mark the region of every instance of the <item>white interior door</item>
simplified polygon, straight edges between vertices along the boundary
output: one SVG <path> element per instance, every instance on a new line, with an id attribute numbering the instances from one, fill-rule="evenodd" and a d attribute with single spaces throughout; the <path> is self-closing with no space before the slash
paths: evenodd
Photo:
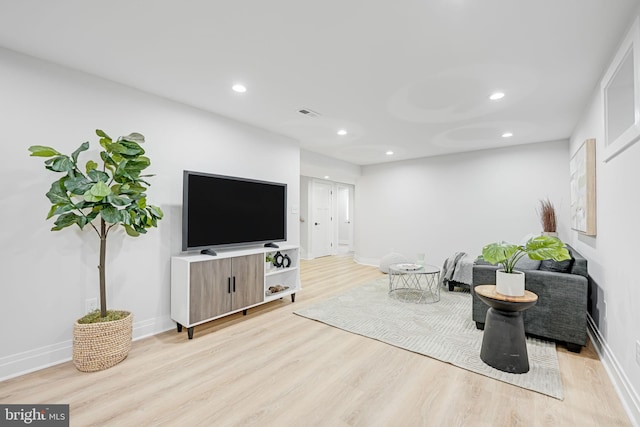
<path id="1" fill-rule="evenodd" d="M 313 257 L 319 257 L 333 254 L 333 243 L 332 238 L 333 234 L 332 215 L 332 185 L 327 183 L 317 182 L 313 182 L 313 195 L 312 204 L 313 208 L 312 221 L 312 239 Z"/>

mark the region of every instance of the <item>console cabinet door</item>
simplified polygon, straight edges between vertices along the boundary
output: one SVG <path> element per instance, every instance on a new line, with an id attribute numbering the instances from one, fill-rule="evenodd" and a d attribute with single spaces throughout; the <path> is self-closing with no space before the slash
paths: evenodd
<path id="1" fill-rule="evenodd" d="M 225 259 L 213 260 L 198 262 L 193 262 L 190 266 L 190 308 L 189 313 L 190 323 L 194 323 L 221 315 L 230 311 L 232 294 L 229 288 L 229 279 L 231 276 L 232 259 L 229 258 Z"/>
<path id="2" fill-rule="evenodd" d="M 233 276 L 235 279 L 235 292 L 233 293 L 232 310 L 236 310 L 262 302 L 264 299 L 264 254 L 256 254 L 233 258 Z"/>

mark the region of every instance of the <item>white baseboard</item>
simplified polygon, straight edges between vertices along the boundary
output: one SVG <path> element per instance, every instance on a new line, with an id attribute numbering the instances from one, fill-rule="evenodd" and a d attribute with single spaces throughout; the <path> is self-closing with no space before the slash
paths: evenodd
<path id="1" fill-rule="evenodd" d="M 0 358 L 0 381 L 2 381 L 52 366 L 71 360 L 72 352 L 72 340 L 67 340 L 61 342 L 10 355 Z"/>
<path id="2" fill-rule="evenodd" d="M 589 314 L 588 316 L 588 330 L 589 336 L 599 357 L 613 384 L 625 410 L 627 413 L 633 426 L 640 427 L 640 399 L 637 392 L 634 388 L 602 335 Z"/>
<path id="3" fill-rule="evenodd" d="M 168 316 L 165 317 L 148 319 L 138 322 L 134 321 L 133 328 L 133 341 L 135 341 L 151 336 L 170 330 L 176 329 L 176 323 Z"/>
<path id="4" fill-rule="evenodd" d="M 367 258 L 359 257 L 356 253 L 354 256 L 354 261 L 359 264 L 376 267 L 380 266 L 379 265 L 379 259 L 371 258 Z"/>
<path id="5" fill-rule="evenodd" d="M 72 359 L 72 340 L 66 340 L 61 342 L 10 355 L 0 358 L 0 382 L 59 364 L 67 362 Z M 169 316 L 164 317 L 144 320 L 138 322 L 134 321 L 132 334 L 134 341 L 164 332 L 175 328 L 176 326 Z"/>

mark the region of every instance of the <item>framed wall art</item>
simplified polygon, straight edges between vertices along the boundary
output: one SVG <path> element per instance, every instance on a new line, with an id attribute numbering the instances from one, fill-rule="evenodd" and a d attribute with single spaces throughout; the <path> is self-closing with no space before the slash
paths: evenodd
<path id="1" fill-rule="evenodd" d="M 588 139 L 581 145 L 573 156 L 570 161 L 571 209 L 571 228 L 579 232 L 589 236 L 596 236 L 596 230 L 596 139 Z"/>
<path id="2" fill-rule="evenodd" d="M 604 111 L 604 128 L 605 132 L 603 157 L 605 162 L 609 161 L 640 139 L 640 21 L 637 17 L 622 43 L 601 82 L 601 88 Z"/>

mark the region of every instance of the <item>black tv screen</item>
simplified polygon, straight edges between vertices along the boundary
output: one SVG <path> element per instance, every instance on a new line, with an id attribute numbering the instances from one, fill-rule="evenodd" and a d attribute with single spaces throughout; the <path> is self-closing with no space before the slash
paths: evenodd
<path id="1" fill-rule="evenodd" d="M 183 171 L 183 200 L 182 251 L 186 250 L 268 243 L 287 240 L 287 224 L 286 217 L 287 184 L 278 183 L 189 171 Z"/>

